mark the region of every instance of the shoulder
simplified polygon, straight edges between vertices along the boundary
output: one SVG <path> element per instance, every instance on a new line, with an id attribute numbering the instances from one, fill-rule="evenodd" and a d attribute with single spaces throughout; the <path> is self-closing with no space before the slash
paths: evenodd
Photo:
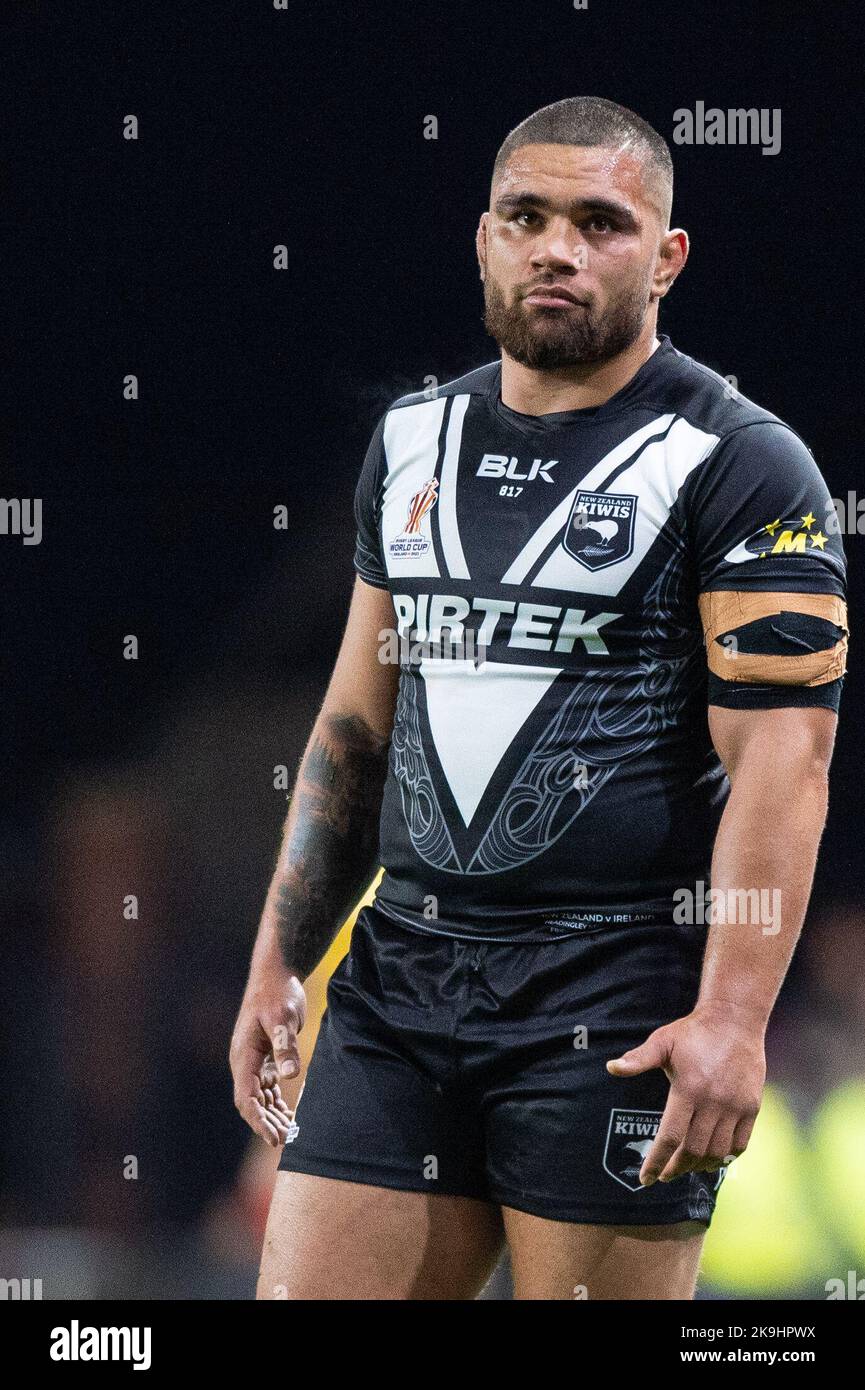
<path id="1" fill-rule="evenodd" d="M 741 390 L 735 376 L 725 376 L 677 349 L 672 348 L 668 361 L 666 388 L 672 406 L 694 424 L 716 435 L 721 442 L 734 435 L 758 426 L 769 426 L 769 430 L 761 430 L 760 434 L 786 432 L 793 438 L 798 438 L 794 429 L 772 412 L 751 399 Z"/>
<path id="2" fill-rule="evenodd" d="M 694 486 L 725 473 L 738 474 L 741 481 L 755 484 L 779 476 L 819 477 L 818 466 L 807 444 L 790 424 L 740 391 L 734 378 L 726 378 L 704 364 L 674 349 L 666 388 L 670 407 L 700 429 L 714 436 L 715 443 L 693 481 Z"/>
<path id="3" fill-rule="evenodd" d="M 483 395 L 490 390 L 500 370 L 500 361 L 495 361 L 472 370 L 447 382 L 416 392 L 403 395 L 394 400 L 385 413 L 387 414 L 405 407 L 429 403 L 450 396 L 473 394 Z"/>

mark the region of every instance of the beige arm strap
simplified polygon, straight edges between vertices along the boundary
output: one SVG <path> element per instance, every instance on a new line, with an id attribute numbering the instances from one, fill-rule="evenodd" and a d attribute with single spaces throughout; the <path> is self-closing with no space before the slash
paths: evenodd
<path id="1" fill-rule="evenodd" d="M 710 671 L 721 679 L 741 682 L 809 686 L 822 685 L 838 678 L 845 673 L 848 641 L 847 610 L 845 602 L 835 595 L 823 594 L 730 591 L 711 591 L 701 594 L 698 601 Z M 779 615 L 783 612 L 795 612 L 825 619 L 844 630 L 844 637 L 826 650 L 785 655 L 739 652 L 733 643 L 728 646 L 715 640 L 722 634 L 735 635 L 737 629 L 764 617 Z"/>

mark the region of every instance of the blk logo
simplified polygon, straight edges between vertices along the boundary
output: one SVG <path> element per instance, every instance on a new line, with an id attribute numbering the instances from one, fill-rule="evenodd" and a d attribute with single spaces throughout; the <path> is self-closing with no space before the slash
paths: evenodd
<path id="1" fill-rule="evenodd" d="M 556 459 L 545 461 L 537 457 L 533 460 L 527 471 L 521 470 L 517 457 L 501 455 L 485 454 L 477 471 L 479 477 L 503 478 L 521 482 L 533 481 L 539 477 L 548 483 L 554 483 L 555 479 L 548 472 L 559 463 Z"/>

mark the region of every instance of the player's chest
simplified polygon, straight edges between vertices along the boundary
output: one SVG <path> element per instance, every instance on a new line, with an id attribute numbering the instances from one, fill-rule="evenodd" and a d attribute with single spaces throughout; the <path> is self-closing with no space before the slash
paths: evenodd
<path id="1" fill-rule="evenodd" d="M 654 561 L 662 568 L 670 554 L 671 517 L 690 458 L 680 429 L 671 440 L 674 416 L 656 416 L 610 425 L 529 436 L 506 429 L 459 397 L 408 408 L 416 412 L 396 411 L 397 425 L 386 440 L 387 464 L 380 511 L 382 552 L 389 577 L 400 584 L 413 580 L 469 583 L 505 593 L 515 585 L 610 597 L 621 592 L 655 549 Z"/>

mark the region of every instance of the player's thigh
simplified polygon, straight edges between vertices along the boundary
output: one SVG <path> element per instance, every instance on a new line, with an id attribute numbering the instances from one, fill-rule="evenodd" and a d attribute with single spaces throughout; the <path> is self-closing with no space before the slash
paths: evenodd
<path id="1" fill-rule="evenodd" d="M 476 1297 L 492 1272 L 504 1243 L 501 1214 L 495 1205 L 470 1198 L 383 1188 L 295 1172 L 278 1172 L 266 1230 L 257 1294 L 258 1299 L 410 1300 L 469 1299 Z"/>
<path id="2" fill-rule="evenodd" d="M 590 1300 L 693 1299 L 702 1248 L 707 1228 L 704 1222 L 692 1221 L 646 1225 L 595 1225 L 545 1219 L 509 1208 L 502 1209 L 509 1248 L 516 1299 L 556 1300 L 583 1298 Z"/>

